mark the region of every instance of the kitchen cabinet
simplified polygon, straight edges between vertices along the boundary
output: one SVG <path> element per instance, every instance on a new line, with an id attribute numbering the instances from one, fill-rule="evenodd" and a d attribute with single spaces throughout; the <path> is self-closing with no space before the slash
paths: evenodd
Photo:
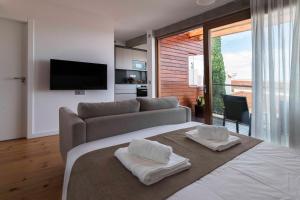
<path id="1" fill-rule="evenodd" d="M 121 69 L 132 70 L 133 68 L 133 60 L 145 62 L 147 61 L 147 54 L 145 51 L 141 51 L 137 50 L 124 48 L 120 47 L 116 47 L 115 50 L 115 68 L 117 69 Z"/>
<path id="2" fill-rule="evenodd" d="M 136 94 L 136 85 L 134 84 L 115 84 L 115 93 L 132 93 Z"/>
<path id="3" fill-rule="evenodd" d="M 116 48 L 116 68 L 119 69 L 132 69 L 132 50 L 124 48 Z"/>
<path id="4" fill-rule="evenodd" d="M 115 101 L 119 101 L 133 99 L 137 97 L 136 93 L 137 89 L 135 84 L 116 84 L 115 87 Z"/>
<path id="5" fill-rule="evenodd" d="M 115 94 L 115 101 L 122 101 L 126 100 L 135 99 L 136 98 L 136 94 Z"/>
<path id="6" fill-rule="evenodd" d="M 146 62 L 147 60 L 147 53 L 142 51 L 133 50 L 132 53 L 132 60 L 136 60 Z"/>

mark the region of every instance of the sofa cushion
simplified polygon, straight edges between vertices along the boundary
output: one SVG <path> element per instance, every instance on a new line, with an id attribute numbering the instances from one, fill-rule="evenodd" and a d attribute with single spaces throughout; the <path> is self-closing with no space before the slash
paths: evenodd
<path id="1" fill-rule="evenodd" d="M 166 109 L 175 108 L 179 106 L 179 103 L 177 97 L 164 97 L 160 98 L 137 98 L 137 99 L 140 103 L 140 111 L 148 111 L 153 110 Z"/>
<path id="2" fill-rule="evenodd" d="M 114 115 L 129 113 L 139 112 L 140 108 L 140 103 L 136 99 L 132 99 L 132 100 L 121 101 L 117 102 L 113 102 L 93 103 L 79 103 L 77 108 L 79 117 L 83 118 L 84 119 L 96 117 Z"/>

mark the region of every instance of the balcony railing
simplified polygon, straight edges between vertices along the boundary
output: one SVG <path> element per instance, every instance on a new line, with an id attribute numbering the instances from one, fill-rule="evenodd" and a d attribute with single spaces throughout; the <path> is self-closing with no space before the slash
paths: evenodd
<path id="1" fill-rule="evenodd" d="M 241 87 L 252 88 L 252 86 L 248 85 L 244 85 L 230 84 L 220 84 L 214 83 L 211 85 L 215 86 L 213 85 L 220 86 L 230 86 Z"/>

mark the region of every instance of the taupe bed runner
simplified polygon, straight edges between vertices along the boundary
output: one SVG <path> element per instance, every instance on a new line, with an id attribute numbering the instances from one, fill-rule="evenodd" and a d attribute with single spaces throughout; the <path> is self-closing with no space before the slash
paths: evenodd
<path id="1" fill-rule="evenodd" d="M 250 149 L 261 142 L 261 140 L 256 139 L 241 135 L 237 135 L 241 138 L 242 143 L 234 147 L 222 152 L 214 152 L 201 145 L 186 138 L 183 134 L 191 128 L 174 131 L 148 138 L 164 144 L 172 146 L 174 152 L 179 155 L 189 158 L 192 165 L 190 169 L 175 175 L 166 178 L 161 181 L 150 186 L 145 186 L 122 165 L 114 156 L 115 150 L 121 147 L 129 146 L 124 144 L 93 151 L 82 156 L 76 161 L 73 167 L 69 181 L 67 196 L 67 200 L 156 200 L 160 200 L 165 199 L 175 193 L 179 190 L 191 184 L 220 166 L 231 160 L 242 153 Z"/>

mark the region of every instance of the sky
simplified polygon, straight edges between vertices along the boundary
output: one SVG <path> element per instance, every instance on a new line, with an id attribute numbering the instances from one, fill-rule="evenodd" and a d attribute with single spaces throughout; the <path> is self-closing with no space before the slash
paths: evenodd
<path id="1" fill-rule="evenodd" d="M 236 75 L 232 78 L 235 79 L 242 79 L 251 80 L 252 69 L 251 65 L 252 53 L 251 31 L 245 31 L 247 32 L 243 32 L 229 35 L 221 37 L 222 45 L 221 47 L 224 60 L 226 74 L 232 75 Z"/>

